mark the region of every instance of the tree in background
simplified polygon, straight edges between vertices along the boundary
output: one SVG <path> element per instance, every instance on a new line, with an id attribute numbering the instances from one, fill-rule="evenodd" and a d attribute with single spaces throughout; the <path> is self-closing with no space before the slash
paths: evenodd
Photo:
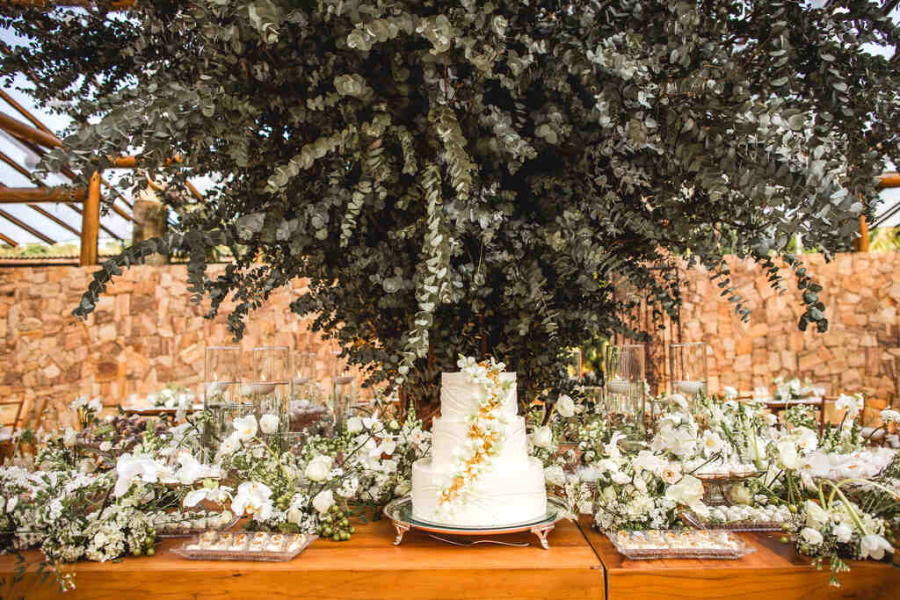
<path id="1" fill-rule="evenodd" d="M 241 336 L 244 318 L 276 289 L 298 276 L 310 277 L 310 293 L 293 301 L 293 312 L 317 315 L 314 327 L 339 340 L 351 362 L 369 367 L 370 379 L 402 382 L 423 406 L 435 397 L 438 371 L 451 370 L 458 354 L 497 355 L 520 373 L 520 389 L 528 396 L 557 378 L 565 348 L 613 331 L 638 338 L 621 317 L 638 301 L 617 301 L 612 291 L 619 280 L 642 291 L 657 312 L 673 312 L 680 299 L 674 277 L 655 277 L 679 257 L 710 268 L 743 318 L 750 312 L 729 281 L 725 250 L 763 263 L 775 288 L 784 285 L 776 260 L 784 259 L 805 292 L 799 327 L 827 328 L 816 285 L 786 247 L 795 234 L 829 254 L 849 246 L 861 214 L 873 211 L 878 199 L 875 179 L 889 158 L 898 163 L 898 75 L 888 60 L 864 51 L 864 44 L 896 45 L 899 31 L 877 3 L 856 0 L 821 3 L 768 0 L 446 1 L 376 0 L 142 0 L 125 12 L 108 13 L 102 4 L 82 12 L 3 7 L 2 25 L 29 40 L 27 45 L 4 48 L 3 75 L 25 73 L 39 83 L 33 98 L 69 113 L 76 123 L 41 167 L 53 172 L 66 164 L 86 177 L 127 149 L 139 153 L 141 167 L 175 187 L 188 176 L 215 176 L 217 183 L 168 236 L 144 243 L 105 263 L 75 313 L 87 317 L 111 277 L 146 253 L 181 249 L 190 255 L 189 275 L 195 300 L 209 296 L 211 317 L 229 296 L 238 302 L 228 321 L 232 333 Z M 230 246 L 237 259 L 215 280 L 205 276 L 206 251 L 219 243 Z"/>

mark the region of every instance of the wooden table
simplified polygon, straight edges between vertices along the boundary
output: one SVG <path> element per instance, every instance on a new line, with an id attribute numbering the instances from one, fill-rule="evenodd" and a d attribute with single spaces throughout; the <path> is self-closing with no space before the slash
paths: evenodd
<path id="1" fill-rule="evenodd" d="M 287 598 L 360 600 L 401 599 L 552 599 L 665 600 L 707 598 L 734 600 L 825 600 L 833 598 L 900 599 L 900 569 L 882 563 L 853 561 L 851 572 L 841 574 L 842 588 L 829 587 L 827 570 L 817 571 L 775 534 L 742 534 L 758 551 L 736 561 L 694 560 L 630 561 L 618 554 L 606 537 L 583 523 L 560 522 L 550 537 L 551 548 L 548 552 L 533 544 L 526 548 L 482 545 L 464 549 L 433 540 L 421 531 L 408 531 L 401 546 L 393 546 L 394 533 L 388 521 L 360 525 L 349 543 L 317 541 L 294 561 L 283 563 L 188 561 L 167 551 L 184 540 L 164 540 L 154 558 L 123 559 L 119 564 L 82 562 L 71 567 L 77 589 L 61 597 L 50 581 L 40 585 L 34 573 L 39 553 L 28 553 L 29 573 L 15 589 L 0 586 L 0 598 L 118 600 L 123 598 L 208 599 L 249 598 L 259 600 Z M 0 577 L 9 580 L 15 566 L 15 557 L 4 556 L 0 558 Z M 532 534 L 503 537 L 504 541 L 534 541 Z"/>
<path id="2" fill-rule="evenodd" d="M 419 531 L 408 531 L 401 546 L 392 545 L 395 535 L 388 520 L 358 526 L 350 542 L 317 541 L 293 561 L 282 563 L 203 561 L 189 561 L 167 551 L 184 540 L 164 540 L 154 557 L 128 558 L 117 564 L 81 562 L 74 565 L 76 591 L 60 595 L 50 582 L 40 585 L 33 574 L 34 565 L 25 581 L 12 591 L 0 587 L 0 598 L 117 600 L 154 597 L 168 599 L 217 599 L 246 598 L 265 600 L 282 598 L 364 600 L 424 598 L 511 599 L 604 599 L 603 571 L 599 560 L 576 525 L 563 520 L 550 535 L 550 552 L 534 544 L 533 534 L 503 536 L 503 541 L 531 542 L 527 548 L 486 545 L 461 548 L 436 541 Z M 0 558 L 0 577 L 10 578 L 16 558 L 4 556 Z M 36 551 L 27 554 L 30 564 L 41 560 Z"/>
<path id="3" fill-rule="evenodd" d="M 780 543 L 780 534 L 758 533 L 739 533 L 758 550 L 738 560 L 628 560 L 618 553 L 606 536 L 595 531 L 582 522 L 582 530 L 604 565 L 607 600 L 665 600 L 711 598 L 733 600 L 783 600 L 851 598 L 858 599 L 900 599 L 900 569 L 888 564 L 869 561 L 850 561 L 851 572 L 839 574 L 840 588 L 829 586 L 829 573 L 827 563 L 820 572 L 810 567 L 810 558 L 798 555 L 792 545 Z"/>

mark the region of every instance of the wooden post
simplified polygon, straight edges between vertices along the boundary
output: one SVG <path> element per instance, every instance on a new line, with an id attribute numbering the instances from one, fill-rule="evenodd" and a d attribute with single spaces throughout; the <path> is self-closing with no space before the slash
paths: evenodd
<path id="1" fill-rule="evenodd" d="M 100 176 L 99 172 L 94 172 L 90 180 L 87 197 L 84 204 L 83 211 L 80 264 L 83 266 L 98 265 L 98 242 L 100 198 Z"/>
<path id="2" fill-rule="evenodd" d="M 868 224 L 865 215 L 860 215 L 859 219 L 860 221 L 860 237 L 853 241 L 857 252 L 869 252 L 870 242 Z"/>
<path id="3" fill-rule="evenodd" d="M 134 217 L 132 243 L 137 243 L 155 237 L 163 236 L 167 230 L 168 216 L 168 208 L 160 202 L 152 189 L 146 189 L 141 192 L 139 196 L 134 202 L 133 215 Z M 163 265 L 168 263 L 168 255 L 153 254 L 144 258 L 144 264 L 157 265 Z"/>

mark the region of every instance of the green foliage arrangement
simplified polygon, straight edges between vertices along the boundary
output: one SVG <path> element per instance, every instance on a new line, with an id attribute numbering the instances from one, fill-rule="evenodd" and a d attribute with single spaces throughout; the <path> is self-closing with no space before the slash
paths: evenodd
<path id="1" fill-rule="evenodd" d="M 620 318 L 633 302 L 616 301 L 612 291 L 620 280 L 643 292 L 658 312 L 673 312 L 681 298 L 670 269 L 679 256 L 712 269 L 721 289 L 744 318 L 750 311 L 731 284 L 724 249 L 763 263 L 775 288 L 783 285 L 779 258 L 790 267 L 804 293 L 799 327 L 827 328 L 816 285 L 787 247 L 794 234 L 829 254 L 849 246 L 860 216 L 877 203 L 876 179 L 887 157 L 898 163 L 897 70 L 887 59 L 865 52 L 864 44 L 895 45 L 899 32 L 877 2 L 764 0 L 491 0 L 142 0 L 125 12 L 109 13 L 102 3 L 82 12 L 2 7 L 2 25 L 29 40 L 29 45 L 6 46 L 1 75 L 24 73 L 43 84 L 31 94 L 73 116 L 76 124 L 42 167 L 52 171 L 66 165 L 87 177 L 130 147 L 153 177 L 176 186 L 188 176 L 214 175 L 219 183 L 181 220 L 181 230 L 137 246 L 103 265 L 75 313 L 87 317 L 110 278 L 145 254 L 179 249 L 190 255 L 191 293 L 211 299 L 210 316 L 230 297 L 238 302 L 228 321 L 233 334 L 241 336 L 244 317 L 297 275 L 310 278 L 310 292 L 291 304 L 298 315 L 317 314 L 315 326 L 339 339 L 352 363 L 384 365 L 370 373 L 426 391 L 439 370 L 452 368 L 456 355 L 497 355 L 520 374 L 520 388 L 527 394 L 557 377 L 564 348 L 612 331 L 639 338 Z M 231 247 L 237 259 L 215 280 L 205 276 L 206 251 L 219 243 Z"/>

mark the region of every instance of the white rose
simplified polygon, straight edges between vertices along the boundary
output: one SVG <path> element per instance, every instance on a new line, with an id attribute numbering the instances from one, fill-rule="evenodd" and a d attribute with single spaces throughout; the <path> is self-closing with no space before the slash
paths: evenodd
<path id="1" fill-rule="evenodd" d="M 551 465 L 553 466 L 546 467 L 544 471 L 546 481 L 554 485 L 561 486 L 565 485 L 566 479 L 563 469 L 557 465 Z"/>
<path id="2" fill-rule="evenodd" d="M 821 528 L 828 520 L 828 516 L 825 510 L 818 504 L 808 499 L 805 504 L 806 517 L 806 526 L 809 528 Z"/>
<path id="3" fill-rule="evenodd" d="M 800 531 L 800 536 L 804 542 L 811 546 L 816 546 L 822 543 L 824 539 L 821 533 L 817 530 L 809 527 L 806 527 Z"/>
<path id="4" fill-rule="evenodd" d="M 620 471 L 615 471 L 610 476 L 613 482 L 622 485 L 629 483 L 632 479 L 628 475 Z"/>
<path id="5" fill-rule="evenodd" d="M 833 532 L 838 542 L 843 543 L 847 543 L 851 540 L 852 534 L 852 529 L 845 523 L 841 523 L 834 528 Z"/>
<path id="6" fill-rule="evenodd" d="M 306 479 L 317 482 L 322 482 L 328 479 L 330 476 L 332 465 L 332 458 L 327 456 L 316 456 L 308 465 L 305 472 Z"/>
<path id="7" fill-rule="evenodd" d="M 265 414 L 260 418 L 259 425 L 260 428 L 264 434 L 273 434 L 277 432 L 279 423 L 279 418 L 273 414 Z"/>
<path id="8" fill-rule="evenodd" d="M 351 434 L 355 434 L 360 433 L 363 429 L 363 425 L 362 420 L 358 417 L 352 417 L 346 421 L 346 428 L 347 432 Z"/>
<path id="9" fill-rule="evenodd" d="M 532 441 L 535 446 L 546 449 L 552 447 L 553 437 L 552 431 L 548 425 L 535 429 L 532 435 Z"/>
<path id="10" fill-rule="evenodd" d="M 661 469 L 660 474 L 661 478 L 668 484 L 675 484 L 682 478 L 682 471 L 680 466 L 676 464 L 669 464 Z"/>
<path id="11" fill-rule="evenodd" d="M 860 546 L 860 558 L 863 559 L 870 557 L 876 560 L 882 560 L 885 552 L 893 553 L 893 547 L 882 536 L 875 534 L 871 534 L 863 537 Z"/>
<path id="12" fill-rule="evenodd" d="M 320 513 L 326 513 L 335 503 L 333 492 L 330 490 L 324 490 L 315 496 L 313 500 L 313 507 Z"/>
<path id="13" fill-rule="evenodd" d="M 561 395 L 557 401 L 556 406 L 556 411 L 563 417 L 568 418 L 575 415 L 575 404 L 572 398 L 567 395 Z"/>
<path id="14" fill-rule="evenodd" d="M 295 507 L 290 507 L 286 513 L 286 518 L 289 522 L 299 526 L 302 520 L 302 513 L 299 509 Z"/>
<path id="15" fill-rule="evenodd" d="M 785 469 L 795 469 L 799 468 L 801 463 L 799 459 L 796 446 L 792 441 L 784 440 L 777 444 L 777 449 L 781 463 Z"/>
<path id="16" fill-rule="evenodd" d="M 749 489 L 745 486 L 740 484 L 735 484 L 729 489 L 728 496 L 731 501 L 735 504 L 744 505 L 752 505 L 753 499 Z"/>
<path id="17" fill-rule="evenodd" d="M 105 441 L 100 444 L 99 449 L 100 451 L 104 452 L 108 452 L 111 450 L 112 446 L 111 442 L 107 441 Z"/>

